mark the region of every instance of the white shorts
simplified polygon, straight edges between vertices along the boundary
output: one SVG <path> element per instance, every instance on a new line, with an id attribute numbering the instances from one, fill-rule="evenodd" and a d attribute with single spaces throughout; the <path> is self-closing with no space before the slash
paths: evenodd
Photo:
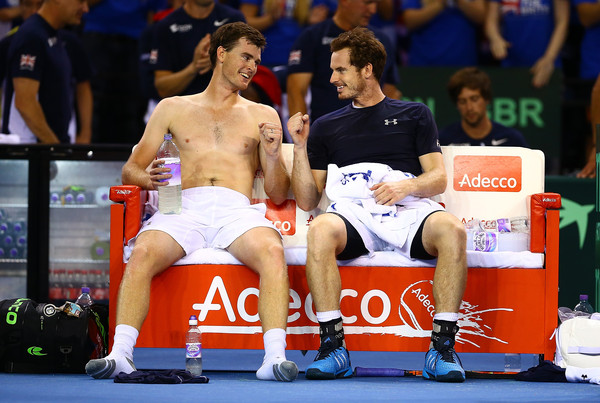
<path id="1" fill-rule="evenodd" d="M 387 251 L 394 250 L 406 257 L 415 260 L 411 256 L 410 251 L 415 236 L 423 221 L 432 213 L 438 211 L 446 211 L 441 205 L 428 199 L 424 199 L 418 203 L 419 208 L 405 208 L 405 214 L 400 214 L 399 219 L 406 220 L 407 235 L 405 241 L 401 247 L 389 243 L 383 240 L 375 233 L 359 220 L 355 217 L 341 213 L 354 227 L 361 237 L 365 246 L 371 253 L 377 251 Z"/>
<path id="2" fill-rule="evenodd" d="M 130 251 L 138 235 L 151 229 L 161 231 L 171 236 L 184 250 L 187 255 L 201 248 L 216 248 L 225 249 L 236 239 L 252 228 L 265 227 L 272 228 L 279 233 L 276 227 L 265 217 L 266 207 L 265 203 L 250 204 L 250 200 L 243 194 L 225 187 L 206 186 L 186 189 L 182 191 L 182 209 L 181 214 L 176 214 L 165 215 L 157 211 L 154 215 L 145 222 L 135 238 L 131 239 L 128 245 Z"/>

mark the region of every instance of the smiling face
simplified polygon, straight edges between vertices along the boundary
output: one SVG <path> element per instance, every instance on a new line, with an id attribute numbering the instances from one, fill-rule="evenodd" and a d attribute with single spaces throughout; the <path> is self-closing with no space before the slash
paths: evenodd
<path id="1" fill-rule="evenodd" d="M 476 127 L 478 126 L 487 119 L 487 109 L 488 101 L 484 99 L 479 89 L 472 89 L 464 87 L 458 95 L 456 104 L 459 112 L 464 123 L 471 127 Z"/>
<path id="2" fill-rule="evenodd" d="M 261 49 L 247 40 L 243 37 L 238 40 L 237 44 L 227 51 L 222 47 L 219 47 L 218 52 L 219 59 L 223 62 L 223 77 L 230 82 L 233 86 L 239 90 L 243 90 L 247 88 L 251 80 L 256 73 L 259 64 L 261 60 Z"/>
<path id="3" fill-rule="evenodd" d="M 330 81 L 337 89 L 338 98 L 343 100 L 356 98 L 366 89 L 366 83 L 361 74 L 361 70 L 358 69 L 350 63 L 350 51 L 347 47 L 338 51 L 332 53 L 330 66 L 332 70 Z"/>

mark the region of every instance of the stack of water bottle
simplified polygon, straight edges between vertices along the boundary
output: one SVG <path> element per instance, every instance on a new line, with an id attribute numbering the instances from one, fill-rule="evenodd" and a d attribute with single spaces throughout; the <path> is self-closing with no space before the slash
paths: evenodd
<path id="1" fill-rule="evenodd" d="M 0 259 L 27 259 L 27 222 L 25 218 L 20 216 L 10 216 L 6 210 L 0 209 Z"/>
<path id="2" fill-rule="evenodd" d="M 109 195 L 109 187 L 104 186 L 96 188 L 95 191 L 90 190 L 83 186 L 71 185 L 59 190 L 51 190 L 50 195 L 50 205 L 71 205 L 94 204 L 104 206 L 110 204 Z"/>
<path id="3" fill-rule="evenodd" d="M 109 294 L 109 278 L 107 270 L 96 269 L 92 270 L 55 269 L 51 269 L 49 275 L 49 298 L 52 300 L 72 300 L 76 298 L 82 286 L 88 286 L 90 289 L 90 293 L 93 299 L 97 301 L 104 301 L 108 300 Z"/>
<path id="4" fill-rule="evenodd" d="M 467 232 L 467 250 L 486 252 L 500 252 L 507 251 L 516 252 L 529 250 L 529 222 L 527 217 L 516 217 L 512 218 L 504 218 L 489 220 L 472 219 L 465 224 Z"/>

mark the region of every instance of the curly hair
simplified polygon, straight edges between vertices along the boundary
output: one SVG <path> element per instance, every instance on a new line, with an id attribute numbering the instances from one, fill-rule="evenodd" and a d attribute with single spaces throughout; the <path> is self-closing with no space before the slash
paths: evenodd
<path id="1" fill-rule="evenodd" d="M 370 63 L 373 67 L 373 73 L 378 82 L 381 78 L 384 70 L 387 55 L 384 47 L 380 41 L 374 36 L 373 32 L 366 28 L 362 27 L 358 27 L 341 34 L 331 42 L 330 49 L 333 53 L 346 48 L 349 48 L 350 58 L 350 64 L 354 66 L 358 69 L 361 69 Z"/>
<path id="2" fill-rule="evenodd" d="M 481 95 L 487 102 L 491 101 L 492 96 L 491 81 L 488 75 L 484 72 L 476 67 L 466 67 L 459 70 L 452 75 L 447 85 L 447 91 L 453 103 L 456 104 L 461 91 L 466 87 L 472 90 L 480 90 Z"/>

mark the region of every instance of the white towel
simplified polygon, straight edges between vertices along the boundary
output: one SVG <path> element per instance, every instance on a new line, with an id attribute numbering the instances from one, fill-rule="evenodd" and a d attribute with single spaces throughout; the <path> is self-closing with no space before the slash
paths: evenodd
<path id="1" fill-rule="evenodd" d="M 403 247 L 408 237 L 410 225 L 416 222 L 417 216 L 416 208 L 436 205 L 438 204 L 427 198 L 408 196 L 391 207 L 377 204 L 370 189 L 374 185 L 381 182 L 403 180 L 416 177 L 413 174 L 391 169 L 388 165 L 377 163 L 359 163 L 340 168 L 334 164 L 328 165 L 327 180 L 325 190 L 331 203 L 326 212 L 336 212 L 347 218 L 352 225 L 354 220 L 358 220 L 381 239 L 398 249 Z M 374 252 L 371 245 L 365 245 L 370 252 Z"/>

